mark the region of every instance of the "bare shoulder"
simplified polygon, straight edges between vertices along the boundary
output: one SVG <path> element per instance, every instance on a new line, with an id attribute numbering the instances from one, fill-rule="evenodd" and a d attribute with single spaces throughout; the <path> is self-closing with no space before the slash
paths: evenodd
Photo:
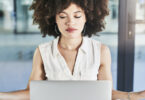
<path id="1" fill-rule="evenodd" d="M 29 88 L 30 81 L 33 80 L 45 80 L 46 79 L 45 74 L 44 66 L 43 63 L 40 51 L 38 47 L 37 47 L 34 53 L 33 58 L 32 70 L 29 81 L 27 88 Z"/>
<path id="2" fill-rule="evenodd" d="M 110 51 L 109 47 L 104 44 L 101 44 L 101 53 L 110 53 Z"/>
<path id="3" fill-rule="evenodd" d="M 109 47 L 104 44 L 101 44 L 101 64 L 105 64 L 107 61 L 108 63 L 111 62 L 111 56 Z"/>
<path id="4" fill-rule="evenodd" d="M 32 68 L 33 66 L 32 71 L 33 73 L 33 69 L 43 69 L 44 65 L 43 67 L 43 62 L 39 48 L 37 47 L 34 53 L 33 58 L 33 65 Z M 36 70 L 39 71 L 41 70 Z"/>
<path id="5" fill-rule="evenodd" d="M 98 80 L 111 80 L 112 82 L 111 69 L 111 58 L 110 51 L 109 47 L 103 44 L 101 44 L 101 53 L 100 57 L 101 55 L 100 60 L 100 65 L 99 69 Z"/>
<path id="6" fill-rule="evenodd" d="M 43 63 L 42 60 L 39 48 L 37 47 L 34 53 L 33 58 L 33 62 L 37 61 L 39 63 Z"/>
<path id="7" fill-rule="evenodd" d="M 40 51 L 38 47 L 35 49 L 34 55 L 35 54 L 40 54 Z"/>

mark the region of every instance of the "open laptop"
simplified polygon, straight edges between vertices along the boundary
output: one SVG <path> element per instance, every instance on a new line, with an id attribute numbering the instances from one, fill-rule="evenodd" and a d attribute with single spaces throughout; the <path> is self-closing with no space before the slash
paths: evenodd
<path id="1" fill-rule="evenodd" d="M 110 81 L 31 81 L 30 86 L 30 100 L 111 100 L 112 94 L 112 85 Z"/>

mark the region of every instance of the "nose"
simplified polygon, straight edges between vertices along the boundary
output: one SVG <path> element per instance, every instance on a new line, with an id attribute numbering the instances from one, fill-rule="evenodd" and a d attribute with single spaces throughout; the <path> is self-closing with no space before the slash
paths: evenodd
<path id="1" fill-rule="evenodd" d="M 67 27 L 68 26 L 72 26 L 75 22 L 73 18 L 72 17 L 68 17 L 67 21 L 66 22 Z"/>

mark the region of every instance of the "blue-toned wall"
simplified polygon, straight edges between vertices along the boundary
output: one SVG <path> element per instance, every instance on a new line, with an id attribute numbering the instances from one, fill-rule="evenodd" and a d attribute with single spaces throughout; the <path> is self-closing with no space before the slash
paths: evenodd
<path id="1" fill-rule="evenodd" d="M 5 92 L 18 90 L 25 89 L 27 85 L 29 78 L 32 68 L 32 61 L 27 62 L 25 61 L 16 61 L 12 62 L 0 62 L 0 92 Z"/>

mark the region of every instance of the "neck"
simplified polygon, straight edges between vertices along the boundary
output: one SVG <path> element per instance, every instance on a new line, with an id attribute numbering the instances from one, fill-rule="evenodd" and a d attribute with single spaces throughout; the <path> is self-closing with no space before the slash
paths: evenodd
<path id="1" fill-rule="evenodd" d="M 77 38 L 69 39 L 65 37 L 61 36 L 59 40 L 59 43 L 58 44 L 60 48 L 67 50 L 79 50 L 77 49 L 81 46 L 82 40 L 82 36 L 81 36 Z"/>

